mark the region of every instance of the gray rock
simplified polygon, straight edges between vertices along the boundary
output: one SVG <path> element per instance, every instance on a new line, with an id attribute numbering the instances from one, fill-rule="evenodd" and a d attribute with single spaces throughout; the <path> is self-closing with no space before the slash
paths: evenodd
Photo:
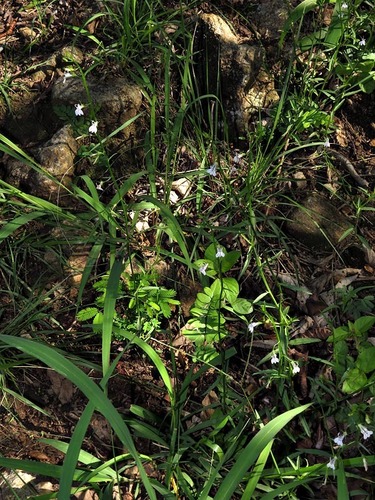
<path id="1" fill-rule="evenodd" d="M 300 207 L 296 208 L 292 214 L 290 219 L 286 224 L 286 229 L 289 234 L 305 245 L 318 250 L 331 250 L 339 244 L 345 232 L 351 229 L 353 225 L 333 204 L 320 194 L 313 193 L 302 202 Z"/>
<path id="2" fill-rule="evenodd" d="M 88 79 L 87 84 L 88 93 L 86 90 L 81 78 L 72 77 L 65 79 L 62 76 L 56 83 L 52 90 L 51 101 L 52 107 L 69 106 L 73 108 L 75 104 L 83 104 L 88 108 L 91 102 L 93 107 L 96 111 L 96 118 L 98 121 L 98 130 L 103 136 L 107 136 L 124 123 L 138 114 L 142 104 L 142 96 L 140 88 L 137 85 L 130 83 L 123 77 L 113 78 L 107 81 L 97 81 L 93 79 Z M 136 125 L 134 121 L 131 125 L 123 129 L 117 136 L 123 140 L 126 140 L 136 133 Z"/>
<path id="3" fill-rule="evenodd" d="M 5 164 L 6 170 L 5 181 L 14 186 L 36 196 L 63 204 L 62 201 L 67 196 L 64 187 L 70 187 L 74 173 L 74 160 L 77 153 L 77 144 L 70 126 L 65 126 L 56 133 L 45 145 L 38 148 L 34 153 L 36 160 L 35 165 L 39 162 L 40 168 L 34 168 L 15 158 L 8 158 Z"/>
<path id="4" fill-rule="evenodd" d="M 278 95 L 275 90 L 273 80 L 266 72 L 264 68 L 265 53 L 261 46 L 243 43 L 224 19 L 214 14 L 202 14 L 197 18 L 196 41 L 196 49 L 197 75 L 200 85 L 202 94 L 214 94 L 219 98 L 224 107 L 224 111 L 230 128 L 230 139 L 234 140 L 245 133 L 252 118 L 257 115 L 260 109 L 269 107 L 278 101 Z"/>

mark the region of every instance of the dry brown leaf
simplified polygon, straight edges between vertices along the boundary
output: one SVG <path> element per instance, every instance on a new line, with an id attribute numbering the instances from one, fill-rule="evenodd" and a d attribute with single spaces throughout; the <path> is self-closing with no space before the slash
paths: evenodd
<path id="1" fill-rule="evenodd" d="M 48 376 L 51 382 L 51 386 L 52 390 L 62 404 L 66 404 L 66 403 L 70 402 L 74 394 L 74 387 L 72 383 L 67 379 L 58 373 L 51 370 L 48 371 Z"/>
<path id="2" fill-rule="evenodd" d="M 204 409 L 201 413 L 200 415 L 203 421 L 204 420 L 209 420 L 212 416 L 214 414 L 215 410 L 216 409 L 211 406 L 215 406 L 218 401 L 218 397 L 215 391 L 210 391 L 210 393 L 206 395 L 202 402 L 202 405 Z"/>

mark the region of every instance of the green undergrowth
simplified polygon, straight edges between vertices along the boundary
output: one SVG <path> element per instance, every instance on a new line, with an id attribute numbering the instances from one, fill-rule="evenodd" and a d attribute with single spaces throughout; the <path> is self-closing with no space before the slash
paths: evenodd
<path id="1" fill-rule="evenodd" d="M 375 79 L 374 4 L 366 1 L 302 1 L 291 10 L 280 39 L 280 68 L 277 76 L 279 101 L 265 117 L 261 109 L 247 135 L 230 145 L 227 124 L 222 122 L 220 95 L 200 95 L 196 84 L 193 33 L 185 26 L 198 2 L 170 6 L 155 0 L 141 2 L 104 0 L 99 11 L 80 28 L 70 26 L 76 44 L 90 46 L 90 69 L 71 66 L 86 88 L 88 73 L 116 70 L 141 86 L 146 110 L 103 138 L 97 130 L 96 111 L 88 95 L 89 116 L 76 115 L 77 108 L 56 110 L 62 120 L 71 125 L 81 146 L 76 161 L 101 168 L 106 183 L 82 173 L 69 188 L 58 182 L 12 140 L 0 133 L 0 151 L 55 182 L 71 202 L 62 206 L 0 181 L 0 297 L 2 301 L 0 340 L 1 385 L 3 405 L 11 411 L 14 397 L 40 412 L 46 411 L 24 397 L 17 376 L 23 368 L 44 365 L 72 382 L 88 401 L 70 437 L 62 439 L 39 439 L 63 453 L 65 459 L 57 465 L 0 456 L 0 466 L 47 476 L 58 483 L 60 491 L 31 497 L 67 499 L 90 488 L 101 498 L 112 498 L 118 488 L 132 492 L 134 498 L 233 499 L 316 498 L 318 488 L 335 488 L 339 499 L 373 495 L 373 478 L 374 366 L 372 291 L 350 288 L 327 310 L 329 335 L 326 340 L 297 336 L 300 318 L 291 305 L 288 292 L 304 293 L 300 282 L 286 284 L 278 279 L 294 244 L 283 231 L 291 201 L 290 185 L 298 168 L 289 159 L 317 149 L 323 154 L 333 136 L 337 112 L 350 95 L 373 92 Z M 155 375 L 151 385 L 161 401 L 161 409 L 133 402 L 125 409 L 116 406 L 109 389 L 121 362 L 131 366 L 132 356 L 151 367 Z M 108 139 L 146 115 L 148 122 L 143 143 L 143 165 L 125 178 L 116 176 L 115 158 L 107 150 Z M 100 412 L 111 426 L 112 447 L 105 459 L 84 449 L 93 412 Z M 361 186 L 352 208 L 358 219 L 370 206 L 375 194 Z M 73 285 L 69 273 L 74 249 L 84 247 L 85 261 L 77 284 Z M 184 196 L 175 198 L 175 182 L 183 180 L 188 187 Z M 93 357 L 85 356 L 85 342 L 100 344 Z M 101 26 L 94 35 L 89 28 L 95 20 Z M 306 352 L 318 344 L 322 348 L 309 357 Z M 91 370 L 101 375 L 98 384 L 90 376 Z M 189 317 L 185 310 L 186 294 L 190 296 Z M 323 24 L 322 17 L 327 8 L 332 15 Z M 35 2 L 42 17 L 44 2 Z M 73 328 L 66 328 L 67 315 Z"/>

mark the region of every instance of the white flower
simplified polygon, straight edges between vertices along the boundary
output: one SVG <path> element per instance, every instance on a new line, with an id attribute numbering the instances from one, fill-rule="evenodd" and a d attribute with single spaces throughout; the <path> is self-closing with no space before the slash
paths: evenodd
<path id="1" fill-rule="evenodd" d="M 335 470 L 336 466 L 335 466 L 337 458 L 336 457 L 332 457 L 327 464 L 327 467 L 333 469 L 331 470 Z"/>
<path id="2" fill-rule="evenodd" d="M 96 121 L 92 121 L 90 126 L 88 130 L 89 130 L 89 133 L 94 134 L 98 133 L 97 132 L 97 130 L 98 122 Z"/>
<path id="3" fill-rule="evenodd" d="M 292 361 L 292 371 L 293 375 L 299 373 L 300 371 L 300 367 L 296 362 Z"/>
<path id="4" fill-rule="evenodd" d="M 217 249 L 216 258 L 221 258 L 225 257 L 224 250 L 223 252 L 223 247 L 218 246 Z"/>
<path id="5" fill-rule="evenodd" d="M 273 353 L 273 355 L 271 359 L 271 364 L 277 364 L 279 363 L 279 359 L 276 353 Z"/>
<path id="6" fill-rule="evenodd" d="M 202 275 L 206 275 L 206 271 L 208 267 L 208 263 L 207 263 L 203 264 L 203 265 L 199 267 L 199 270 Z"/>
<path id="7" fill-rule="evenodd" d="M 344 9 L 348 9 L 348 5 L 345 1 L 343 4 L 342 2 L 341 8 Z"/>
<path id="8" fill-rule="evenodd" d="M 233 162 L 237 164 L 241 163 L 240 162 L 240 158 L 241 159 L 239 154 L 236 152 L 233 158 Z"/>
<path id="9" fill-rule="evenodd" d="M 330 148 L 330 142 L 328 138 L 327 139 L 324 143 L 323 146 L 327 148 Z"/>
<path id="10" fill-rule="evenodd" d="M 208 174 L 215 177 L 217 174 L 216 168 L 217 168 L 216 164 L 215 163 L 213 164 L 209 167 L 210 168 L 206 170 Z"/>
<path id="11" fill-rule="evenodd" d="M 65 84 L 67 79 L 72 77 L 73 76 L 70 72 L 69 70 L 68 70 L 64 72 L 63 84 Z"/>
<path id="12" fill-rule="evenodd" d="M 362 39 L 359 41 L 359 46 L 365 46 L 366 44 L 366 40 L 364 38 L 360 38 Z"/>
<path id="13" fill-rule="evenodd" d="M 367 440 L 373 433 L 374 432 L 368 429 L 363 425 L 360 424 L 358 427 L 359 427 L 360 431 L 362 434 L 364 440 Z"/>
<path id="14" fill-rule="evenodd" d="M 344 443 L 345 433 L 341 433 L 343 434 L 338 434 L 333 440 L 335 444 L 341 447 Z"/>
<path id="15" fill-rule="evenodd" d="M 84 114 L 83 109 L 83 105 L 81 104 L 75 104 L 75 115 L 78 116 L 83 116 Z"/>
<path id="16" fill-rule="evenodd" d="M 248 324 L 248 330 L 250 334 L 253 334 L 254 332 L 255 327 L 259 325 L 259 322 L 252 322 Z"/>

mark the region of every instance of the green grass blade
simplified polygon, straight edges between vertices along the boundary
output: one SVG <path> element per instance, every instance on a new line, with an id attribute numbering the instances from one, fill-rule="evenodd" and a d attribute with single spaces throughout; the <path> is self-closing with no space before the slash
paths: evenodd
<path id="1" fill-rule="evenodd" d="M 185 262 L 191 272 L 193 272 L 193 268 L 191 260 L 188 252 L 185 238 L 181 227 L 178 221 L 167 206 L 158 200 L 152 197 L 148 196 L 142 197 L 148 202 L 155 206 L 159 208 L 161 213 L 164 218 L 167 225 L 170 230 L 172 235 L 177 242 L 182 252 L 185 259 Z"/>
<path id="2" fill-rule="evenodd" d="M 129 176 L 124 182 L 116 191 L 116 193 L 108 205 L 110 207 L 113 209 L 123 198 L 139 179 L 145 175 L 146 171 L 140 171 Z"/>
<path id="3" fill-rule="evenodd" d="M 112 337 L 113 322 L 115 314 L 115 306 L 118 294 L 118 290 L 119 282 L 123 266 L 122 258 L 116 258 L 111 269 L 107 285 L 104 304 L 104 309 L 102 329 L 102 365 L 103 375 L 105 376 L 109 370 L 110 360 L 110 352 Z"/>
<path id="4" fill-rule="evenodd" d="M 3 226 L 0 231 L 0 242 L 5 239 L 15 231 L 24 225 L 31 221 L 39 218 L 45 215 L 45 212 L 30 212 L 32 213 L 25 214 L 17 217 Z"/>
<path id="5" fill-rule="evenodd" d="M 264 449 L 282 428 L 293 418 L 307 409 L 312 404 L 308 404 L 298 408 L 290 410 L 278 416 L 263 427 L 243 450 L 238 457 L 236 461 L 224 479 L 220 487 L 215 496 L 215 500 L 230 500 L 234 491 L 242 480 L 248 470 L 255 462 Z M 212 485 L 222 466 L 221 462 L 212 473 L 210 479 L 206 485 L 199 498 L 202 500 L 207 499 Z"/>
<path id="6" fill-rule="evenodd" d="M 23 200 L 27 203 L 28 208 L 30 208 L 30 205 L 46 212 L 50 215 L 59 216 L 67 220 L 76 220 L 76 216 L 56 205 L 48 201 L 32 195 L 28 194 L 5 182 L 0 179 L 0 186 L 4 188 L 8 191 L 11 196 L 16 196 Z"/>
<path id="7" fill-rule="evenodd" d="M 350 495 L 348 489 L 345 470 L 343 462 L 340 458 L 338 461 L 337 474 L 337 498 L 341 500 L 348 500 L 350 499 Z"/>
<path id="8" fill-rule="evenodd" d="M 27 460 L 12 459 L 0 457 L 0 466 L 8 469 L 15 470 L 22 470 L 34 474 L 45 476 L 52 478 L 59 479 L 61 476 L 62 470 L 62 466 L 39 462 Z M 74 480 L 78 481 L 86 475 L 87 471 L 75 469 L 74 474 Z M 98 474 L 93 482 L 97 482 L 108 481 L 108 477 L 105 473 L 104 475 Z"/>
<path id="9" fill-rule="evenodd" d="M 250 499 L 252 496 L 258 483 L 261 476 L 269 455 L 271 451 L 274 440 L 271 440 L 264 448 L 260 454 L 258 459 L 255 465 L 250 478 L 244 492 L 242 496 L 242 500 Z"/>
<path id="10" fill-rule="evenodd" d="M 95 406 L 90 402 L 89 402 L 82 414 L 75 428 L 68 447 L 64 461 L 61 479 L 61 485 L 59 494 L 63 500 L 63 498 L 67 498 L 71 489 L 74 476 L 74 466 L 80 459 L 82 444 L 88 429 Z M 122 354 L 120 353 L 113 362 L 107 373 L 100 383 L 101 387 L 105 387 L 116 366 L 119 359 L 121 358 Z M 84 479 L 88 482 L 88 476 Z"/>
<path id="11" fill-rule="evenodd" d="M 139 469 L 141 478 L 149 496 L 152 500 L 156 499 L 154 490 L 147 476 L 132 439 L 128 428 L 120 415 L 102 390 L 83 372 L 75 365 L 53 349 L 45 345 L 39 343 L 32 340 L 4 335 L 0 335 L 0 342 L 20 350 L 40 360 L 71 381 L 84 393 L 89 400 L 103 415 L 107 419 L 117 435 L 134 459 Z"/>
<path id="12" fill-rule="evenodd" d="M 80 285 L 77 298 L 77 308 L 81 303 L 82 299 L 85 288 L 94 266 L 98 258 L 103 247 L 104 242 L 104 238 L 100 238 L 96 243 L 94 243 L 89 253 L 84 270 L 82 274 Z"/>
<path id="13" fill-rule="evenodd" d="M 172 383 L 167 370 L 164 365 L 163 361 L 152 347 L 140 338 L 135 336 L 134 334 L 118 328 L 114 328 L 113 331 L 117 334 L 115 335 L 120 335 L 139 346 L 149 357 L 154 364 L 158 371 L 165 385 L 170 397 L 172 403 L 174 399 L 174 395 Z"/>
<path id="14" fill-rule="evenodd" d="M 301 21 L 304 15 L 310 11 L 316 8 L 318 4 L 317 0 L 304 0 L 298 4 L 292 11 L 289 15 L 287 20 L 282 31 L 279 42 L 279 47 L 282 47 L 285 38 L 287 34 L 291 28 L 296 22 Z"/>

